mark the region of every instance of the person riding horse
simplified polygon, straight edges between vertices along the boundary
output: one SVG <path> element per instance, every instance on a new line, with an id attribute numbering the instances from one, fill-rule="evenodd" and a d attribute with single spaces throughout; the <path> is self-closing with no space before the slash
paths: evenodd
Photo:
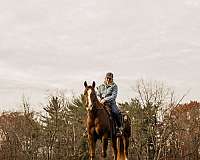
<path id="1" fill-rule="evenodd" d="M 116 103 L 116 100 L 118 92 L 118 88 L 117 84 L 113 81 L 113 73 L 109 72 L 108 72 L 105 77 L 105 79 L 104 83 L 97 87 L 97 96 L 100 102 L 100 103 L 104 104 L 109 107 L 110 107 L 112 116 L 116 122 L 117 126 L 117 132 L 120 133 L 121 133 L 122 129 L 121 118 L 122 116 L 120 111 Z"/>
<path id="2" fill-rule="evenodd" d="M 117 85 L 113 81 L 113 74 L 109 73 L 106 76 L 106 81 L 109 81 L 104 83 L 106 88 L 103 87 L 103 85 L 99 86 L 97 92 L 95 89 L 95 81 L 93 81 L 92 85 L 87 85 L 86 80 L 84 83 L 84 88 L 85 86 L 83 97 L 84 95 L 84 100 L 87 113 L 85 119 L 86 129 L 85 136 L 87 132 L 88 142 L 88 152 L 91 160 L 95 160 L 95 149 L 96 143 L 98 139 L 102 141 L 102 157 L 105 158 L 107 154 L 106 154 L 109 139 L 111 140 L 112 150 L 112 155 L 114 160 L 122 159 L 123 160 L 127 160 L 128 154 L 129 138 L 131 134 L 131 129 L 130 118 L 126 115 L 123 114 L 123 128 L 120 120 L 121 113 L 118 108 L 115 101 L 117 93 Z M 112 126 L 116 126 L 121 127 L 121 132 L 116 132 Z M 117 121 L 117 124 L 113 123 L 113 118 L 110 117 L 114 113 L 115 118 L 114 122 Z M 98 91 L 99 98 L 99 100 L 97 96 Z M 100 90 L 101 86 L 103 88 L 104 89 Z M 109 103 L 110 105 L 106 104 Z"/>

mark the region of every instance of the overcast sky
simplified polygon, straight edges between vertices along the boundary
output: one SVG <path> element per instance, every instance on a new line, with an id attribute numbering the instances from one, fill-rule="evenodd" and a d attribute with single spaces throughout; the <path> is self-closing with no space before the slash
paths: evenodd
<path id="1" fill-rule="evenodd" d="M 14 109 L 20 104 L 23 94 L 28 97 L 31 104 L 36 105 L 45 101 L 45 97 L 56 89 L 60 89 L 66 92 L 67 95 L 83 93 L 83 83 L 86 79 L 90 83 L 95 80 L 98 86 L 103 80 L 104 76 L 107 71 L 112 71 L 115 76 L 115 80 L 119 87 L 119 92 L 118 101 L 127 100 L 134 95 L 133 87 L 137 79 L 157 80 L 165 82 L 168 86 L 173 87 L 179 95 L 183 94 L 190 90 L 187 100 L 199 100 L 200 86 L 200 76 L 199 72 L 200 64 L 200 0 L 83 0 L 18 0 L 0 0 L 0 102 L 1 110 Z"/>

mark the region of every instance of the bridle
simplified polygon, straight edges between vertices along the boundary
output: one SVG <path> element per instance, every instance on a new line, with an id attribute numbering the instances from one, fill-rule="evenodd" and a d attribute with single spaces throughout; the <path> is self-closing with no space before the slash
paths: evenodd
<path id="1" fill-rule="evenodd" d="M 98 100 L 95 92 L 93 88 L 89 86 L 90 87 L 87 87 L 84 94 L 87 100 L 85 104 L 87 112 L 89 113 L 90 112 L 96 112 L 97 110 L 101 110 L 104 108 L 98 107 L 97 106 L 97 102 Z M 90 99 L 90 105 L 89 102 L 89 97 Z M 90 93 L 87 92 L 90 91 Z M 91 95 L 88 95 L 89 94 Z"/>

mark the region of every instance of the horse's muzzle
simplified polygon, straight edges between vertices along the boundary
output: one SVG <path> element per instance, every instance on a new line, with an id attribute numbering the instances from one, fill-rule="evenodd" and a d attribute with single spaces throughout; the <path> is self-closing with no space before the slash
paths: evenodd
<path id="1" fill-rule="evenodd" d="M 91 105 L 87 107 L 86 108 L 87 111 L 91 111 L 93 109 L 93 105 Z"/>

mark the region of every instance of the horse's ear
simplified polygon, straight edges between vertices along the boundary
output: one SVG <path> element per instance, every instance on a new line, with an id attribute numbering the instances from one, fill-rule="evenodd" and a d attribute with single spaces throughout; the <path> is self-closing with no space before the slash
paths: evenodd
<path id="1" fill-rule="evenodd" d="M 87 82 L 85 80 L 84 85 L 86 88 L 87 86 Z"/>
<path id="2" fill-rule="evenodd" d="M 92 86 L 94 89 L 95 87 L 95 81 L 93 81 Z"/>

